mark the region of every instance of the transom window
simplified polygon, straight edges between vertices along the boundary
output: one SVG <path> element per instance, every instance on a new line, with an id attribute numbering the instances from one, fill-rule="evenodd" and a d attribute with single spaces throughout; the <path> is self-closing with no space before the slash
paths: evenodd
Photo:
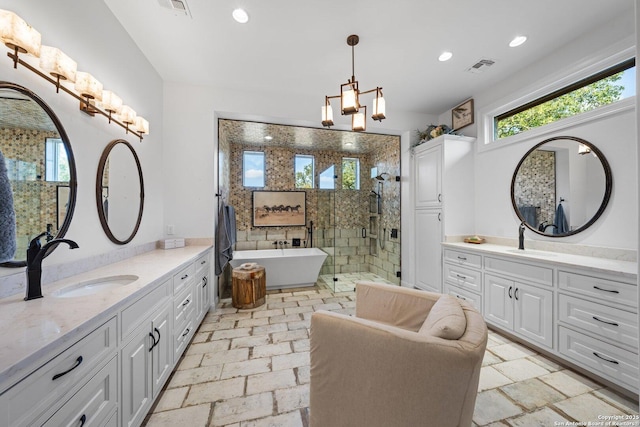
<path id="1" fill-rule="evenodd" d="M 531 129 L 551 123 L 608 105 L 635 95 L 636 91 L 635 78 L 635 58 L 626 61 L 521 106 L 494 117 L 494 138 L 497 140 L 521 133 Z"/>

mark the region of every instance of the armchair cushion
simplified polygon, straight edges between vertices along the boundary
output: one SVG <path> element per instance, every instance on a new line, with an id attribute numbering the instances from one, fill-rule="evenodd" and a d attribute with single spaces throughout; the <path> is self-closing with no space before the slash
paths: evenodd
<path id="1" fill-rule="evenodd" d="M 467 324 L 465 315 L 461 306 L 457 299 L 450 295 L 444 294 L 436 301 L 418 332 L 449 340 L 457 340 L 462 337 L 465 332 Z"/>

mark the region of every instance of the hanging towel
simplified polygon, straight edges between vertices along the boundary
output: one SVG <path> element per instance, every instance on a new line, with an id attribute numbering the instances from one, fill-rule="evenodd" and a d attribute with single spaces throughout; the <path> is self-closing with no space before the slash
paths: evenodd
<path id="1" fill-rule="evenodd" d="M 16 220 L 13 202 L 13 194 L 4 157 L 0 150 L 0 263 L 14 259 L 16 250 Z"/>
<path id="2" fill-rule="evenodd" d="M 232 258 L 233 249 L 233 245 L 235 242 L 235 212 L 233 208 L 227 206 L 221 201 L 218 217 L 218 221 L 216 231 L 216 243 L 215 272 L 216 276 L 222 274 L 224 268 Z"/>
<path id="3" fill-rule="evenodd" d="M 537 213 L 535 206 L 519 206 L 518 209 L 526 223 L 535 228 L 538 226 Z"/>
<path id="4" fill-rule="evenodd" d="M 554 226 L 555 224 L 554 233 L 557 234 L 563 234 L 569 232 L 568 222 L 564 212 L 564 209 L 561 203 L 559 203 L 555 215 Z"/>

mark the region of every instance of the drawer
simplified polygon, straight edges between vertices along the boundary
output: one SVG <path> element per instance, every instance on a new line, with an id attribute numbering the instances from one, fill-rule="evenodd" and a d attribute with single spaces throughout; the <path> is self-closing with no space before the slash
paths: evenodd
<path id="1" fill-rule="evenodd" d="M 129 334 L 135 330 L 147 316 L 145 315 L 148 313 L 157 305 L 171 296 L 171 278 L 126 308 L 122 310 L 121 321 L 121 341 L 125 341 Z"/>
<path id="2" fill-rule="evenodd" d="M 95 426 L 102 426 L 108 420 L 109 416 L 117 410 L 117 358 L 113 357 L 107 365 L 103 368 L 50 418 L 42 425 L 48 427 L 71 426 L 81 425 L 86 427 Z"/>
<path id="3" fill-rule="evenodd" d="M 445 288 L 445 292 L 457 298 L 468 302 L 482 314 L 482 298 L 481 296 L 455 286 L 452 286 L 446 283 Z"/>
<path id="4" fill-rule="evenodd" d="M 62 397 L 73 391 L 75 393 L 81 386 L 81 381 L 91 375 L 103 360 L 116 353 L 116 318 L 114 317 L 37 370 L 3 394 L 1 398 L 8 409 L 6 419 L 3 413 L 0 425 L 16 426 L 29 424 Z"/>
<path id="5" fill-rule="evenodd" d="M 559 288 L 595 298 L 602 301 L 607 301 L 628 306 L 637 307 L 637 286 L 629 284 L 601 278 L 563 271 L 559 271 L 558 276 Z"/>
<path id="6" fill-rule="evenodd" d="M 194 263 L 195 267 L 195 271 L 196 275 L 201 275 L 201 273 L 209 268 L 210 260 L 210 252 L 208 251 L 204 254 L 197 258 Z"/>
<path id="7" fill-rule="evenodd" d="M 637 390 L 637 384 L 639 372 L 638 365 L 638 355 L 634 353 L 601 341 L 564 327 L 559 326 L 559 352 L 572 361 L 595 373 L 633 390 Z"/>
<path id="8" fill-rule="evenodd" d="M 484 264 L 485 270 L 486 270 L 508 275 L 522 280 L 547 286 L 553 286 L 553 269 L 549 268 L 512 261 L 499 258 L 485 257 Z"/>
<path id="9" fill-rule="evenodd" d="M 190 316 L 194 311 L 196 303 L 193 290 L 193 286 L 188 287 L 190 288 L 184 290 L 181 294 L 174 299 L 174 328 L 177 332 L 182 329 L 188 320 L 190 320 Z"/>
<path id="10" fill-rule="evenodd" d="M 638 351 L 638 319 L 637 314 L 606 306 L 567 295 L 559 294 L 559 320 L 610 340 L 616 341 L 622 347 L 628 346 L 631 350 Z"/>
<path id="11" fill-rule="evenodd" d="M 177 273 L 173 277 L 173 291 L 174 295 L 175 295 L 182 291 L 188 284 L 192 283 L 195 275 L 195 267 L 193 262 L 186 267 L 182 269 Z"/>
<path id="12" fill-rule="evenodd" d="M 480 271 L 448 263 L 444 263 L 444 278 L 445 282 L 448 282 L 459 287 L 471 290 L 475 292 L 482 292 L 482 275 Z"/>
<path id="13" fill-rule="evenodd" d="M 189 320 L 186 325 L 182 328 L 176 329 L 175 338 L 175 347 L 174 360 L 178 360 L 184 351 L 191 338 L 195 333 L 193 320 Z"/>
<path id="14" fill-rule="evenodd" d="M 445 261 L 449 261 L 456 264 L 468 266 L 478 268 L 482 268 L 482 259 L 480 255 L 459 251 L 449 249 L 445 249 L 444 253 L 444 257 Z"/>

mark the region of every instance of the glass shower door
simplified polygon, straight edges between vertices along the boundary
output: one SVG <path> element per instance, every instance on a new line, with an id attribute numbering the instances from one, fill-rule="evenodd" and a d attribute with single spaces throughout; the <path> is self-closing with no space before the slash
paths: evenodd
<path id="1" fill-rule="evenodd" d="M 335 242 L 336 238 L 336 195 L 335 188 L 336 182 L 335 165 L 332 165 L 319 174 L 318 211 L 317 227 L 314 231 L 316 236 L 316 246 L 328 254 L 321 269 L 321 281 L 325 283 L 332 291 L 335 291 L 336 277 L 336 266 L 335 262 L 336 258 Z"/>

